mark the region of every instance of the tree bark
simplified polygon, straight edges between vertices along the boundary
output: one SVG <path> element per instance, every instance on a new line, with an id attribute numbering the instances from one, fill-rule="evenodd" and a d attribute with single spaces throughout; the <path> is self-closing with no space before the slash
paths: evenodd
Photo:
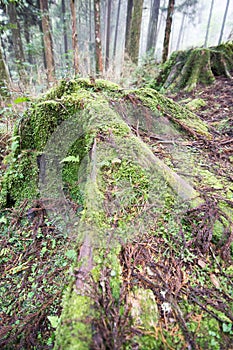
<path id="1" fill-rule="evenodd" d="M 0 43 L 0 100 L 3 96 L 3 98 L 7 96 L 7 86 L 9 82 L 9 78 L 7 70 L 3 57 L 1 46 L 1 41 Z"/>
<path id="2" fill-rule="evenodd" d="M 157 79 L 155 84 L 153 87 L 158 89 L 162 87 L 171 91 L 183 89 L 187 91 L 191 91 L 196 88 L 198 84 L 207 85 L 212 84 L 215 80 L 215 76 L 224 76 L 227 78 L 232 79 L 233 63 L 233 44 L 229 42 L 210 48 L 197 48 L 184 51 L 179 51 L 173 52 Z"/>
<path id="3" fill-rule="evenodd" d="M 27 53 L 27 58 L 29 63 L 32 64 L 33 64 L 33 58 L 30 48 L 31 39 L 30 30 L 30 26 L 29 22 L 28 18 L 29 19 L 27 15 L 25 15 L 24 28 L 24 34 L 27 46 L 28 46 Z"/>
<path id="4" fill-rule="evenodd" d="M 174 12 L 175 0 L 169 0 L 167 15 L 165 31 L 164 41 L 163 48 L 162 61 L 163 63 L 167 60 L 169 51 L 170 36 L 171 32 L 172 22 L 173 14 Z"/>
<path id="5" fill-rule="evenodd" d="M 177 43 L 176 47 L 176 51 L 179 50 L 180 45 L 181 41 L 181 38 L 184 30 L 184 26 L 186 14 L 184 11 L 182 18 L 182 20 L 179 32 Z"/>
<path id="6" fill-rule="evenodd" d="M 40 6 L 42 17 L 42 23 L 43 37 L 44 41 L 45 55 L 47 70 L 47 80 L 49 84 L 54 82 L 55 80 L 55 67 L 54 60 L 53 45 L 51 32 L 50 21 L 48 10 L 48 0 L 40 0 Z"/>
<path id="7" fill-rule="evenodd" d="M 8 2 L 7 9 L 9 17 L 10 22 L 12 26 L 11 30 L 12 34 L 13 47 L 14 49 L 15 56 L 17 68 L 20 79 L 25 83 L 26 79 L 25 72 L 23 65 L 25 61 L 25 59 L 22 42 L 20 31 L 19 21 L 18 21 L 16 9 L 16 3 L 12 2 Z"/>
<path id="8" fill-rule="evenodd" d="M 111 14 L 112 0 L 107 0 L 107 15 L 106 32 L 106 37 L 105 54 L 105 71 L 107 71 L 109 67 L 110 53 L 110 46 L 111 22 Z"/>
<path id="9" fill-rule="evenodd" d="M 159 12 L 160 4 L 160 0 L 153 0 L 153 2 L 151 10 L 149 24 L 147 40 L 147 52 L 152 50 L 154 51 L 155 49 L 157 37 L 157 28 Z"/>
<path id="10" fill-rule="evenodd" d="M 129 48 L 128 53 L 133 63 L 138 63 L 139 44 L 140 40 L 141 20 L 142 18 L 143 0 L 135 0 L 133 3 L 132 15 L 132 19 L 130 25 L 129 39 L 128 50 Z"/>
<path id="11" fill-rule="evenodd" d="M 66 12 L 66 7 L 65 0 L 62 0 L 61 6 L 62 10 L 62 14 L 63 28 L 63 32 L 64 48 L 64 52 L 67 57 L 68 50 L 68 46 L 67 33 L 67 29 Z"/>
<path id="12" fill-rule="evenodd" d="M 94 9 L 95 29 L 95 46 L 96 66 L 96 74 L 102 74 L 103 72 L 103 66 L 102 47 L 101 40 L 100 21 L 100 0 L 94 0 Z"/>
<path id="13" fill-rule="evenodd" d="M 130 32 L 132 17 L 133 4 L 133 0 L 128 0 L 127 9 L 126 26 L 125 43 L 125 49 L 128 54 L 129 54 L 130 48 L 129 44 L 130 42 Z"/>
<path id="14" fill-rule="evenodd" d="M 221 43 L 223 34 L 226 21 L 226 19 L 228 11 L 230 0 L 227 0 L 227 2 L 224 15 L 221 29 L 219 40 L 218 45 L 222 44 Z"/>
<path id="15" fill-rule="evenodd" d="M 207 26 L 205 39 L 204 46 L 205 47 L 207 47 L 208 39 L 210 25 L 211 21 L 213 8 L 214 4 L 214 0 L 212 0 L 211 3 L 211 5 L 209 15 L 208 22 Z"/>
<path id="16" fill-rule="evenodd" d="M 117 44 L 119 24 L 120 14 L 121 4 L 121 0 L 118 0 L 117 14 L 116 21 L 115 34 L 114 38 L 114 42 L 113 55 L 115 59 L 116 53 Z"/>
<path id="17" fill-rule="evenodd" d="M 76 1 L 74 0 L 70 0 L 71 15 L 72 25 L 72 38 L 73 56 L 74 68 L 75 74 L 78 74 L 79 72 L 79 68 L 78 49 L 78 41 L 77 30 L 77 26 L 76 7 Z"/>

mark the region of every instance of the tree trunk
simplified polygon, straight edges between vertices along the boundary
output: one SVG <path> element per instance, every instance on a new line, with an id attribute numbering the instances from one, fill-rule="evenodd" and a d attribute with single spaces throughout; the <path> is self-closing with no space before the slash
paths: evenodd
<path id="1" fill-rule="evenodd" d="M 233 28 L 228 36 L 228 40 L 227 38 L 228 41 L 233 40 Z"/>
<path id="2" fill-rule="evenodd" d="M 65 57 L 67 57 L 68 51 L 68 47 L 67 32 L 67 28 L 66 11 L 66 7 L 65 0 L 62 0 L 61 6 L 62 10 L 62 14 L 63 28 L 63 33 L 64 49 Z"/>
<path id="3" fill-rule="evenodd" d="M 7 86 L 9 82 L 9 78 L 6 66 L 4 61 L 2 52 L 1 43 L 0 44 L 0 99 L 6 97 L 7 97 L 8 86 Z"/>
<path id="4" fill-rule="evenodd" d="M 135 0 L 133 3 L 132 15 L 132 19 L 130 24 L 129 35 L 128 53 L 133 63 L 137 64 L 138 62 L 139 47 L 140 39 L 141 22 L 142 18 L 143 0 Z"/>
<path id="5" fill-rule="evenodd" d="M 214 0 L 212 0 L 211 3 L 210 10 L 209 14 L 207 27 L 206 32 L 205 40 L 204 45 L 204 47 L 207 47 L 208 42 L 208 38 L 210 26 L 212 15 L 214 3 Z"/>
<path id="6" fill-rule="evenodd" d="M 231 74 L 233 70 L 233 43 L 226 43 L 215 47 L 207 48 L 199 48 L 182 51 L 177 51 L 172 54 L 164 68 L 157 79 L 153 87 L 158 89 L 162 87 L 166 89 L 173 90 L 184 89 L 191 92 L 198 84 L 209 85 L 215 81 L 215 76 L 223 75 L 227 78 L 232 79 Z"/>
<path id="7" fill-rule="evenodd" d="M 169 51 L 170 36 L 171 32 L 172 24 L 173 13 L 174 13 L 175 0 L 169 0 L 167 15 L 166 23 L 164 40 L 162 57 L 162 61 L 163 63 L 167 60 Z"/>
<path id="8" fill-rule="evenodd" d="M 151 10 L 149 24 L 147 40 L 147 52 L 153 50 L 153 54 L 154 53 L 156 44 L 157 36 L 157 29 L 159 12 L 160 4 L 160 0 L 153 0 L 153 2 Z"/>
<path id="9" fill-rule="evenodd" d="M 130 31 L 132 19 L 133 1 L 134 0 L 128 0 L 127 7 L 126 27 L 125 42 L 125 49 L 127 53 L 128 55 L 130 51 Z"/>
<path id="10" fill-rule="evenodd" d="M 49 15 L 48 8 L 48 0 L 40 0 L 40 6 L 42 18 L 42 26 L 44 43 L 45 53 L 47 72 L 47 78 L 48 84 L 53 83 L 55 80 L 55 67 L 54 60 L 53 45 L 51 32 Z"/>
<path id="11" fill-rule="evenodd" d="M 28 16 L 26 15 L 25 14 L 24 29 L 24 33 L 25 39 L 27 46 L 27 52 L 28 50 L 27 56 L 28 56 L 27 58 L 29 63 L 32 64 L 33 64 L 33 58 L 30 48 L 31 39 L 30 30 L 30 25 L 28 20 Z"/>
<path id="12" fill-rule="evenodd" d="M 45 52 L 45 48 L 44 44 L 43 33 L 42 20 L 40 17 L 38 20 L 38 25 L 41 35 L 41 45 L 43 53 L 43 62 L 45 70 L 47 70 L 47 65 Z M 37 7 L 39 12 L 41 11 L 40 8 L 40 0 L 37 0 Z"/>
<path id="13" fill-rule="evenodd" d="M 218 45 L 222 44 L 221 43 L 223 34 L 226 21 L 226 19 L 228 11 L 230 0 L 227 0 L 227 2 L 224 15 L 221 29 L 219 40 Z"/>
<path id="14" fill-rule="evenodd" d="M 102 74 L 103 72 L 103 65 L 102 48 L 101 39 L 100 20 L 100 0 L 94 0 L 94 9 L 95 29 L 95 46 L 96 66 L 96 74 Z"/>
<path id="15" fill-rule="evenodd" d="M 74 0 L 70 0 L 71 15 L 72 25 L 72 38 L 73 56 L 74 68 L 75 74 L 78 74 L 79 72 L 79 68 L 78 49 L 78 41 L 77 30 L 77 26 L 76 7 L 76 1 Z"/>
<path id="16" fill-rule="evenodd" d="M 115 33 L 114 40 L 113 56 L 115 59 L 116 54 L 117 44 L 119 25 L 120 14 L 121 4 L 121 0 L 118 0 L 117 14 L 116 21 Z"/>
<path id="17" fill-rule="evenodd" d="M 180 45 L 181 41 L 181 39 L 184 29 L 184 25 L 186 14 L 184 11 L 182 18 L 182 20 L 179 32 L 177 43 L 176 47 L 176 51 L 179 50 Z"/>
<path id="18" fill-rule="evenodd" d="M 23 83 L 27 82 L 26 81 L 25 71 L 23 65 L 25 61 L 25 59 L 20 31 L 19 21 L 18 21 L 16 9 L 16 3 L 12 2 L 8 2 L 7 9 L 11 25 L 13 26 L 11 27 L 13 46 L 14 50 L 17 68 L 19 76 Z"/>
<path id="19" fill-rule="evenodd" d="M 109 67 L 110 53 L 110 46 L 111 28 L 111 14 L 112 0 L 107 0 L 107 8 L 106 31 L 106 36 L 105 53 L 105 71 L 107 71 Z"/>

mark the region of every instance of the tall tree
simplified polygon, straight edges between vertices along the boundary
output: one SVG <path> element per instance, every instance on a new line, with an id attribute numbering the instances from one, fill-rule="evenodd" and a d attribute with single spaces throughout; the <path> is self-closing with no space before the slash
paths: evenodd
<path id="1" fill-rule="evenodd" d="M 115 33 L 114 39 L 113 56 L 115 57 L 116 55 L 117 43 L 119 28 L 120 13 L 121 7 L 121 0 L 118 0 L 117 12 L 116 16 L 116 20 Z"/>
<path id="2" fill-rule="evenodd" d="M 184 31 L 184 26 L 186 14 L 187 13 L 183 12 L 182 19 L 179 32 L 178 37 L 176 48 L 176 51 L 178 51 L 180 46 L 181 40 L 182 35 Z"/>
<path id="3" fill-rule="evenodd" d="M 208 38 L 210 26 L 212 15 L 214 3 L 214 0 L 212 0 L 211 3 L 210 10 L 209 14 L 207 27 L 206 32 L 205 40 L 204 45 L 204 47 L 207 47 L 208 42 Z"/>
<path id="4" fill-rule="evenodd" d="M 127 51 L 133 63 L 138 63 L 139 46 L 140 38 L 141 23 L 142 17 L 143 4 L 143 0 L 134 0 L 133 3 L 132 13 L 130 23 L 130 27 L 127 29 L 129 30 L 127 47 Z"/>
<path id="5" fill-rule="evenodd" d="M 224 29 L 226 21 L 226 19 L 228 11 L 230 0 L 227 0 L 225 11 L 222 24 L 221 29 L 219 40 L 218 44 L 220 45 L 222 40 Z"/>
<path id="6" fill-rule="evenodd" d="M 160 0 L 153 0 L 152 6 L 151 9 L 149 23 L 147 41 L 147 52 L 155 49 L 157 36 L 157 29 L 159 13 L 160 4 Z"/>
<path id="7" fill-rule="evenodd" d="M 126 25 L 125 42 L 125 49 L 128 54 L 129 54 L 130 48 L 130 32 L 132 17 L 133 4 L 133 0 L 128 0 L 127 5 Z"/>
<path id="8" fill-rule="evenodd" d="M 17 69 L 19 74 L 20 79 L 25 83 L 26 78 L 24 69 L 23 64 L 25 62 L 25 58 L 23 48 L 21 34 L 19 22 L 18 20 L 16 8 L 17 4 L 15 1 L 9 1 L 7 5 L 7 11 L 8 13 L 11 26 L 12 37 L 13 47 L 15 55 L 17 65 Z"/>
<path id="9" fill-rule="evenodd" d="M 0 42 L 0 100 L 2 96 L 3 97 L 7 96 L 7 85 L 9 82 L 9 78 L 5 63 L 3 58 L 1 46 L 1 40 Z"/>
<path id="10" fill-rule="evenodd" d="M 62 12 L 63 32 L 64 48 L 65 55 L 67 56 L 68 52 L 68 46 L 67 31 L 67 27 L 66 10 L 66 4 L 65 0 L 62 0 L 61 5 Z"/>
<path id="11" fill-rule="evenodd" d="M 54 60 L 53 45 L 51 31 L 49 14 L 48 9 L 48 0 L 40 0 L 40 5 L 42 20 L 42 26 L 44 43 L 45 55 L 47 70 L 47 79 L 48 83 L 51 83 L 55 81 L 55 67 Z"/>
<path id="12" fill-rule="evenodd" d="M 79 72 L 79 67 L 78 48 L 78 40 L 77 29 L 77 25 L 76 6 L 76 1 L 74 0 L 70 0 L 71 15 L 72 27 L 72 40 L 73 56 L 74 68 L 75 74 L 78 74 Z"/>
<path id="13" fill-rule="evenodd" d="M 228 39 L 226 40 L 233 40 L 233 28 L 228 36 Z"/>
<path id="14" fill-rule="evenodd" d="M 94 9 L 95 29 L 95 46 L 96 66 L 96 73 L 98 74 L 102 74 L 103 72 L 103 65 L 102 48 L 101 39 L 100 20 L 100 0 L 94 0 Z"/>
<path id="15" fill-rule="evenodd" d="M 105 71 L 107 71 L 109 67 L 110 55 L 110 45 L 111 27 L 111 16 L 112 0 L 107 0 L 107 11 L 106 16 L 107 14 L 106 29 L 106 36 L 105 53 Z"/>
<path id="16" fill-rule="evenodd" d="M 186 17 L 188 17 L 192 22 L 195 18 L 196 12 L 196 5 L 198 4 L 198 0 L 185 0 L 180 4 L 176 7 L 176 9 L 177 11 L 182 13 L 182 19 L 179 32 L 178 37 L 176 48 L 176 50 L 178 50 L 181 42 L 181 39 L 184 33 L 184 25 Z"/>
<path id="17" fill-rule="evenodd" d="M 164 40 L 162 57 L 162 61 L 163 63 L 167 60 L 169 51 L 170 36 L 171 32 L 173 15 L 174 12 L 175 0 L 169 0 L 167 14 L 166 23 Z"/>

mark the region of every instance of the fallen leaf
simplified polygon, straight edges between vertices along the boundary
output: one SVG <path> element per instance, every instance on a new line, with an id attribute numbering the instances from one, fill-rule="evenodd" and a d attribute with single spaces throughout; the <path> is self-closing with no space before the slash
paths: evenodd
<path id="1" fill-rule="evenodd" d="M 216 288 L 220 288 L 220 283 L 218 279 L 214 274 L 210 274 L 210 278 L 212 283 L 213 283 Z"/>
<path id="2" fill-rule="evenodd" d="M 207 267 L 206 266 L 206 264 L 203 260 L 199 259 L 198 260 L 198 265 L 203 268 Z"/>

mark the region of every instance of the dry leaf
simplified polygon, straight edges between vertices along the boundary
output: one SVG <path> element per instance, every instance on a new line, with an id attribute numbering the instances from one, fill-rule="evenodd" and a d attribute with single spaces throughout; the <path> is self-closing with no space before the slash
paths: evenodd
<path id="1" fill-rule="evenodd" d="M 199 259 L 198 260 L 198 265 L 203 268 L 207 267 L 206 266 L 206 264 L 203 260 Z"/>
<path id="2" fill-rule="evenodd" d="M 212 282 L 216 288 L 220 288 L 220 283 L 218 279 L 214 274 L 210 274 L 210 278 Z"/>

